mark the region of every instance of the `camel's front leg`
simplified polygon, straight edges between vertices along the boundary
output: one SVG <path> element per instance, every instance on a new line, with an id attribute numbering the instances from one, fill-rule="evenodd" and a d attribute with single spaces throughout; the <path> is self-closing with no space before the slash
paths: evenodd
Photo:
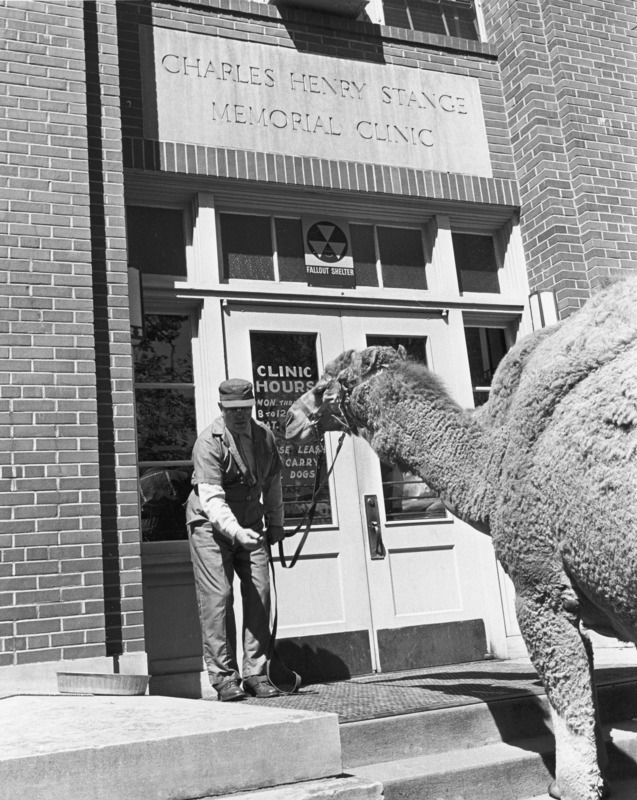
<path id="1" fill-rule="evenodd" d="M 559 590 L 546 586 L 532 592 L 517 594 L 516 605 L 519 624 L 530 655 L 546 690 L 551 709 L 556 745 L 556 773 L 557 793 L 564 800 L 598 800 L 606 794 L 601 770 L 606 764 L 606 753 L 601 734 L 597 712 L 590 643 L 580 631 L 577 616 L 564 609 L 564 598 Z"/>

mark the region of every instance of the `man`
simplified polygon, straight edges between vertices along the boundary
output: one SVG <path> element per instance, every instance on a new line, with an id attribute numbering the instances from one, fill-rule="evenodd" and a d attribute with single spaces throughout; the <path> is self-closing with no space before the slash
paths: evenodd
<path id="1" fill-rule="evenodd" d="M 244 700 L 248 694 L 258 697 L 271 697 L 279 694 L 266 678 L 266 665 L 270 644 L 270 591 L 266 539 L 271 544 L 284 538 L 281 465 L 273 433 L 264 425 L 252 419 L 252 408 L 255 404 L 252 384 L 245 380 L 231 379 L 219 385 L 219 404 L 222 414 L 198 437 L 193 450 L 193 490 L 187 504 L 187 521 L 204 648 L 204 658 L 211 682 L 222 702 Z M 233 607 L 233 579 L 235 571 L 240 578 L 243 603 L 243 689 L 241 684 L 236 652 L 236 631 Z M 264 515 L 268 524 L 264 532 Z"/>

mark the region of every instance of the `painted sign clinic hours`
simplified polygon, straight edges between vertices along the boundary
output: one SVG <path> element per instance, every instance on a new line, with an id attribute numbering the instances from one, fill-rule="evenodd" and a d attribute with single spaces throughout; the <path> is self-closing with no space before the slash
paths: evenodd
<path id="1" fill-rule="evenodd" d="M 315 334 L 258 333 L 252 332 L 250 337 L 253 362 L 253 376 L 256 405 L 256 417 L 274 432 L 283 465 L 283 486 L 311 484 L 315 476 L 317 459 L 323 451 L 319 443 L 297 447 L 291 445 L 284 439 L 285 419 L 289 408 L 296 398 L 314 386 L 317 380 L 317 370 L 315 352 Z M 304 356 L 313 362 L 303 364 Z"/>

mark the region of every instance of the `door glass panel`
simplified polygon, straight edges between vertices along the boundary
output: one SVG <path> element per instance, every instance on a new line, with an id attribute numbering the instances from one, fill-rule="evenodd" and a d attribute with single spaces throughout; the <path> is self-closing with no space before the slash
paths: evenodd
<path id="1" fill-rule="evenodd" d="M 285 417 L 290 406 L 299 396 L 315 385 L 318 379 L 317 345 L 317 334 L 251 331 L 250 341 L 257 419 L 270 427 L 275 436 L 283 465 L 282 481 L 286 525 L 292 525 L 298 522 L 309 506 L 313 495 L 317 464 L 321 462 L 321 473 L 324 477 L 327 471 L 323 443 L 318 441 L 296 446 L 285 440 Z M 319 493 L 315 516 L 315 521 L 320 524 L 332 523 L 332 514 L 329 487 L 326 483 Z"/>
<path id="2" fill-rule="evenodd" d="M 422 479 L 410 472 L 401 471 L 398 467 L 381 463 L 381 472 L 383 492 L 385 503 L 386 521 L 445 518 L 446 511 L 439 497 Z M 385 336 L 381 335 L 367 335 L 367 346 L 389 346 L 395 349 L 402 345 L 410 357 L 426 365 L 426 337 Z"/>
<path id="3" fill-rule="evenodd" d="M 366 335 L 367 346 L 387 346 L 392 347 L 397 350 L 400 345 L 404 347 L 409 357 L 416 360 L 427 366 L 427 358 L 426 351 L 427 337 L 421 337 L 394 336 L 378 335 Z"/>
<path id="4" fill-rule="evenodd" d="M 465 337 L 472 383 L 474 404 L 477 407 L 487 402 L 494 372 L 507 350 L 504 331 L 500 329 L 488 328 L 466 327 L 465 332 Z"/>

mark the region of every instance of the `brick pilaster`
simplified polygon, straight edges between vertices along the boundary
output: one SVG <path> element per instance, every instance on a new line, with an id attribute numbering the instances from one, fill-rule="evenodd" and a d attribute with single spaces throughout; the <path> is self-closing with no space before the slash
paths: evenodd
<path id="1" fill-rule="evenodd" d="M 511 0 L 486 0 L 484 7 L 489 37 L 498 49 L 521 200 L 521 224 L 531 287 L 555 290 L 562 316 L 577 308 L 600 281 L 635 268 L 637 240 L 632 214 L 636 193 L 633 176 L 637 147 L 634 84 L 637 67 L 634 38 L 637 14 L 624 3 L 605 0 L 591 0 L 585 4 L 568 0 L 532 0 L 522 3 Z"/>

